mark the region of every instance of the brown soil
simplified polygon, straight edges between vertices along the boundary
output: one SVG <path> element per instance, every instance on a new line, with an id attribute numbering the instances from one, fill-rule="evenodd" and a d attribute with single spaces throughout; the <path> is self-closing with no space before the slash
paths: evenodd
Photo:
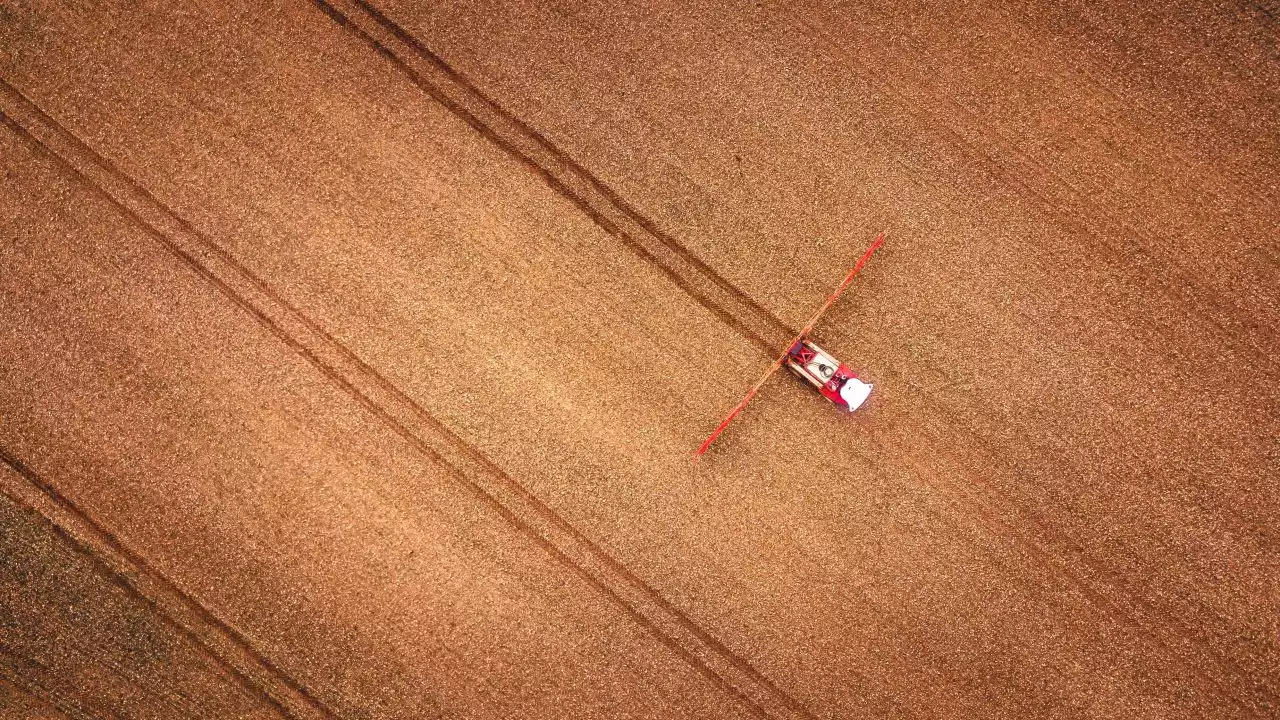
<path id="1" fill-rule="evenodd" d="M 0 1 L 0 710 L 21 718 L 841 717 L 1262 718 L 1280 712 L 1278 283 L 1280 216 L 1280 31 L 1267 4 L 1061 2 L 1049 10 L 890 3 L 579 3 L 302 0 L 154 5 Z M 699 465 L 689 455 L 882 228 L 890 238 L 815 337 L 878 386 L 866 410 L 846 416 L 780 374 Z"/>

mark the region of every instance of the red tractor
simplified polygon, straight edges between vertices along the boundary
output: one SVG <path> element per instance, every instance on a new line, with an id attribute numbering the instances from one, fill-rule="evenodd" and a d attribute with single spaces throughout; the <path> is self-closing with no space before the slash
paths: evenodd
<path id="1" fill-rule="evenodd" d="M 713 442 L 752 399 L 772 374 L 784 364 L 797 375 L 808 382 L 836 406 L 853 412 L 867 400 L 873 386 L 859 380 L 855 373 L 809 340 L 807 336 L 822 315 L 844 291 L 874 251 L 884 243 L 883 231 L 876 238 L 861 258 L 813 317 L 798 334 L 786 350 L 695 452 L 695 457 L 701 457 Z"/>
<path id="2" fill-rule="evenodd" d="M 800 339 L 795 342 L 786 354 L 786 366 L 797 375 L 807 381 L 831 402 L 845 410 L 854 411 L 868 398 L 873 386 L 858 379 L 852 370 L 835 359 L 815 344 L 806 339 Z"/>

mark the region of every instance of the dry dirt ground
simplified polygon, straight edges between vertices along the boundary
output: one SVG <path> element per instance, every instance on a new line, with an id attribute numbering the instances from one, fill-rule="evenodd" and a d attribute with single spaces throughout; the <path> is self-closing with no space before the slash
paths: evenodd
<path id="1" fill-rule="evenodd" d="M 1272 3 L 1198 1 L 1017 3 L 292 0 L 193 3 L 0 0 L 0 714 L 7 718 L 1270 718 L 1280 713 L 1280 250 L 1280 10 Z M 890 238 L 815 337 L 878 386 L 866 410 L 846 416 L 780 374 L 699 465 L 689 455 L 882 228 Z"/>

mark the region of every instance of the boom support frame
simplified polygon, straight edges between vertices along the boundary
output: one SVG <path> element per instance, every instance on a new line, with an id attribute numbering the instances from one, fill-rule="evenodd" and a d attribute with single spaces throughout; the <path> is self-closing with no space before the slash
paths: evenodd
<path id="1" fill-rule="evenodd" d="M 823 304 L 793 340 L 784 349 L 782 353 L 735 407 L 703 442 L 695 452 L 695 459 L 701 458 L 714 441 L 757 394 L 762 387 L 775 372 L 784 365 L 790 349 L 799 341 L 805 339 L 822 316 L 851 284 L 854 278 L 877 249 L 884 243 L 885 232 L 881 231 L 859 260 L 847 274 L 835 291 L 829 295 Z"/>

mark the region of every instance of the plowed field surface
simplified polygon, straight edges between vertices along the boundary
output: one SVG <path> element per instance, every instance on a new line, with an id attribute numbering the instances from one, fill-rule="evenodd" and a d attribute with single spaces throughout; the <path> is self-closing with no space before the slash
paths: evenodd
<path id="1" fill-rule="evenodd" d="M 20 718 L 1268 718 L 1280 713 L 1280 14 L 1267 3 L 1065 1 L 1041 8 L 953 3 L 723 3 L 344 0 L 196 3 L 0 0 L 0 716 Z M 759 376 L 881 229 L 889 238 L 812 336 L 877 387 L 862 411 L 843 415 L 792 377 L 779 373 L 698 464 L 691 452 Z"/>

